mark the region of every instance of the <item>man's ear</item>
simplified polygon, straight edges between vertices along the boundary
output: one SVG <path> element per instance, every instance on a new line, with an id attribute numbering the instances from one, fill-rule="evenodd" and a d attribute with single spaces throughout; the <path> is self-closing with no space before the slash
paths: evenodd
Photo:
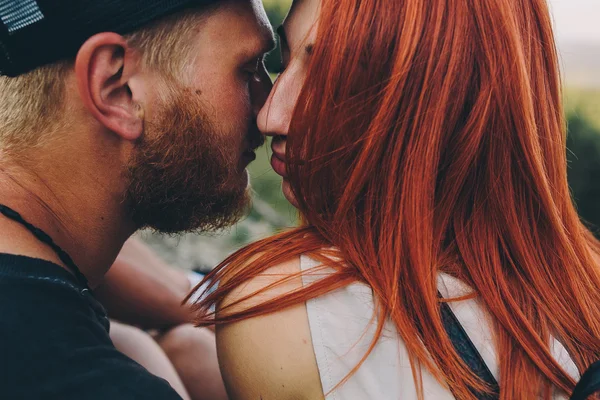
<path id="1" fill-rule="evenodd" d="M 128 46 L 127 42 L 122 36 L 115 33 L 99 33 L 88 39 L 81 47 L 77 55 L 75 66 L 75 71 L 79 92 L 83 102 L 95 118 L 107 128 L 125 140 L 137 140 L 143 132 L 143 114 L 135 99 L 130 86 L 130 81 L 139 71 L 138 55 Z"/>

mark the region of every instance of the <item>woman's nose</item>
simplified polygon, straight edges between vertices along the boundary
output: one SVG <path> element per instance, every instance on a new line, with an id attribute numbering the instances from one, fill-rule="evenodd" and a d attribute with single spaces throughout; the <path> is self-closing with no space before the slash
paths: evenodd
<path id="1" fill-rule="evenodd" d="M 293 92 L 289 91 L 289 87 L 284 76 L 280 76 L 272 89 L 270 94 L 259 113 L 257 119 L 257 124 L 260 131 L 264 134 L 268 136 L 287 135 L 291 118 L 293 111 L 296 97 Z"/>

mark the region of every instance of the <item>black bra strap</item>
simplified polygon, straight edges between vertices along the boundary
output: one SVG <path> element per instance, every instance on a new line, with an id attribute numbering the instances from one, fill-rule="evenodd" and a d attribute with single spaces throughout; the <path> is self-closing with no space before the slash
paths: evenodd
<path id="1" fill-rule="evenodd" d="M 584 374 L 579 382 L 576 386 L 572 395 L 571 400 L 585 400 L 593 394 L 600 392 L 600 360 L 591 366 Z"/>
<path id="2" fill-rule="evenodd" d="M 486 364 L 448 304 L 443 301 L 440 305 L 442 319 L 445 329 L 455 348 L 458 353 L 467 366 L 484 382 L 490 387 L 493 393 L 482 393 L 472 390 L 472 393 L 480 400 L 495 400 L 499 399 L 499 385 Z"/>

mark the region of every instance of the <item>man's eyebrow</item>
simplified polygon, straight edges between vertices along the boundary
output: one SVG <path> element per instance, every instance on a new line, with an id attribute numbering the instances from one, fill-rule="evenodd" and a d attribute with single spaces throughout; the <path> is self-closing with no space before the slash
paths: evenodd
<path id="1" fill-rule="evenodd" d="M 256 63 L 256 60 L 271 51 L 275 48 L 275 40 L 271 30 L 270 33 L 262 35 L 260 42 L 255 42 L 252 48 L 245 49 L 241 56 L 245 63 Z"/>
<path id="2" fill-rule="evenodd" d="M 273 32 L 271 28 L 269 28 L 268 31 L 266 29 L 263 33 L 261 37 L 261 42 L 259 52 L 260 53 L 255 56 L 257 56 L 263 55 L 275 49 L 276 45 L 275 38 L 273 34 Z"/>

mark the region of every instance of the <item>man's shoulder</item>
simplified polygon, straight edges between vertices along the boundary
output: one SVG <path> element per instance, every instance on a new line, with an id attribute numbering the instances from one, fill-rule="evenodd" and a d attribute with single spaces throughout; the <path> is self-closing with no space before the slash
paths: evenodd
<path id="1" fill-rule="evenodd" d="M 151 399 L 182 400 L 166 381 L 151 374 L 141 366 L 117 351 L 106 346 L 99 346 L 82 349 L 78 349 L 62 354 L 49 354 L 29 360 L 29 366 L 17 363 L 14 367 L 9 364 L 15 359 L 2 360 L 0 380 L 4 397 L 16 400 L 20 399 L 103 400 L 124 400 Z"/>
<path id="2" fill-rule="evenodd" d="M 96 324 L 105 315 L 102 308 L 87 287 L 83 286 L 68 272 L 59 266 L 50 262 L 39 259 L 16 255 L 0 254 L 0 319 L 0 336 L 7 335 L 16 335 L 25 340 L 28 336 L 25 332 L 43 334 L 46 339 L 56 325 L 66 329 L 61 333 L 66 333 L 70 327 L 77 325 Z"/>
<path id="3" fill-rule="evenodd" d="M 35 285 L 48 288 L 61 286 L 60 287 L 69 289 L 80 290 L 84 288 L 71 273 L 53 262 L 37 258 L 21 255 L 14 254 L 0 253 L 0 285 L 7 288 L 24 287 Z"/>
<path id="4" fill-rule="evenodd" d="M 87 288 L 82 286 L 67 272 L 60 267 L 44 261 L 24 257 L 0 255 L 0 349 L 0 386 L 2 390 L 2 398 L 19 399 L 81 399 L 85 400 L 106 399 L 181 399 L 167 382 L 156 377 L 117 350 L 110 339 L 108 331 L 108 321 L 102 307 Z"/>

